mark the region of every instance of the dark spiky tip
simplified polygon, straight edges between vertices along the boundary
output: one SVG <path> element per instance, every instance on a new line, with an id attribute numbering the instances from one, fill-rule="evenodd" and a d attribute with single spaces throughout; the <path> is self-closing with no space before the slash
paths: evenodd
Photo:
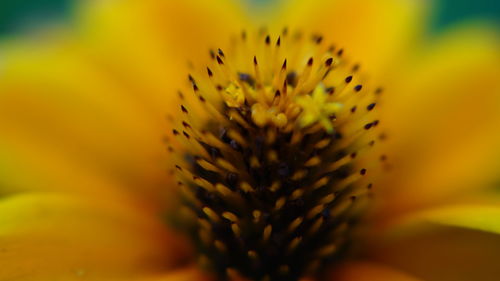
<path id="1" fill-rule="evenodd" d="M 335 53 L 333 47 L 323 54 L 315 54 L 316 66 L 310 51 L 287 63 L 288 43 L 300 40 L 309 47 L 324 51 L 322 36 L 299 36 L 287 37 L 286 29 L 276 40 L 276 47 L 264 47 L 271 44 L 271 36 L 264 31 L 256 35 L 256 41 L 248 39 L 245 32 L 234 38 L 244 44 L 258 42 L 261 49 L 241 52 L 232 49 L 226 55 L 220 48 L 210 52 L 213 59 L 206 69 L 208 75 L 188 76 L 194 91 L 185 92 L 193 97 L 182 101 L 180 120 L 174 121 L 175 125 L 169 138 L 176 141 L 167 144 L 167 148 L 178 162 L 170 170 L 178 176 L 178 184 L 189 220 L 180 222 L 192 238 L 200 254 L 222 280 L 229 280 L 233 272 L 252 280 L 296 281 L 306 275 L 315 275 L 328 265 L 344 257 L 352 239 L 352 231 L 359 221 L 361 206 L 372 185 L 370 177 L 378 172 L 367 164 L 365 150 L 374 145 L 378 136 L 378 120 L 366 122 L 368 116 L 373 119 L 376 98 L 368 83 L 360 94 L 350 95 L 354 91 L 361 92 L 362 85 L 346 85 L 353 80 L 353 76 L 335 76 L 337 68 L 348 74 L 358 69 L 343 62 L 341 49 Z M 296 100 L 306 97 L 305 103 L 319 96 L 331 105 L 321 117 L 309 124 L 302 125 L 300 118 L 316 101 L 304 106 Z M 262 116 L 272 121 L 259 123 L 259 108 L 264 110 Z M 374 161 L 382 166 L 385 155 Z M 355 80 L 362 82 L 364 75 L 358 75 Z M 234 59 L 234 54 L 249 56 Z M 261 66 L 255 54 L 261 56 Z M 312 108 L 312 119 L 317 112 Z M 198 115 L 202 111 L 209 114 Z M 250 61 L 253 57 L 253 68 Z"/>
<path id="2" fill-rule="evenodd" d="M 216 58 L 217 62 L 219 65 L 223 65 L 224 64 L 220 56 L 217 55 Z"/>
<path id="3" fill-rule="evenodd" d="M 328 67 L 330 67 L 331 66 L 333 62 L 333 58 L 328 58 L 325 62 L 325 66 Z"/>
<path id="4" fill-rule="evenodd" d="M 308 66 L 312 66 L 313 64 L 313 59 L 311 56 L 308 60 L 307 64 Z"/>
<path id="5" fill-rule="evenodd" d="M 218 53 L 223 59 L 225 57 L 224 53 L 219 47 L 218 52 Z"/>

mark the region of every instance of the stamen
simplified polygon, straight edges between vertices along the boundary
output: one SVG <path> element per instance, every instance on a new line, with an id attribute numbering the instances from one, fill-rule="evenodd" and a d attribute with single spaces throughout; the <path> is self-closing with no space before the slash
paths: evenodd
<path id="1" fill-rule="evenodd" d="M 232 276 L 243 276 L 252 280 L 297 280 L 305 275 L 317 274 L 326 264 L 334 262 L 347 255 L 351 238 L 372 190 L 374 177 L 387 157 L 378 153 L 375 161 L 370 161 L 369 151 L 375 144 L 375 139 L 384 140 L 376 113 L 381 88 L 373 89 L 368 81 L 362 80 L 358 64 L 349 64 L 343 49 L 325 46 L 321 35 L 303 36 L 299 33 L 291 33 L 285 28 L 280 36 L 274 37 L 264 31 L 254 34 L 243 31 L 230 48 L 210 50 L 211 64 L 194 70 L 188 77 L 192 90 L 188 96 L 179 92 L 181 118 L 172 122 L 171 137 L 166 138 L 183 203 L 183 226 L 193 239 L 200 253 L 200 261 L 226 279 Z M 271 38 L 277 38 L 274 45 Z"/>

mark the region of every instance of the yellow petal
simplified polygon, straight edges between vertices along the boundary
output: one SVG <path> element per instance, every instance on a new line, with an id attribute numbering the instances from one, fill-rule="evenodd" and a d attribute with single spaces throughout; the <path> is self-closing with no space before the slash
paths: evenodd
<path id="1" fill-rule="evenodd" d="M 212 276 L 207 273 L 203 272 L 195 266 L 190 266 L 185 268 L 184 268 L 170 272 L 166 274 L 160 274 L 156 276 L 148 277 L 142 277 L 135 279 L 130 280 L 128 279 L 122 281 L 205 281 L 216 280 Z"/>
<path id="2" fill-rule="evenodd" d="M 143 195 L 159 198 L 165 186 L 166 152 L 162 139 L 168 128 L 165 116 L 179 111 L 177 103 L 170 102 L 176 96 L 177 89 L 187 82 L 187 59 L 197 59 L 196 53 L 208 58 L 208 44 L 227 42 L 230 30 L 239 31 L 243 17 L 234 2 L 228 1 L 208 2 L 182 1 L 93 1 L 82 3 L 77 9 L 76 29 L 59 30 L 40 35 L 36 39 L 3 41 L 1 49 L 2 58 L 0 81 L 0 129 L 13 143 L 20 139 L 24 147 L 16 147 L 24 154 L 36 147 L 42 149 L 42 155 L 49 151 L 66 156 L 83 168 L 115 181 L 121 181 L 121 185 L 140 188 Z M 10 151 L 12 147 L 4 147 L 3 151 Z"/>
<path id="3" fill-rule="evenodd" d="M 85 1 L 77 8 L 78 16 L 79 40 L 94 54 L 98 56 L 101 62 L 130 86 L 141 90 L 141 94 L 146 96 L 150 103 L 151 107 L 165 111 L 164 107 L 169 104 L 182 82 L 187 83 L 188 62 L 198 65 L 206 61 L 209 57 L 208 48 L 225 47 L 232 33 L 239 33 L 245 21 L 245 16 L 237 3 L 229 0 L 213 1 L 170 1 L 146 0 L 144 1 Z"/>
<path id="4" fill-rule="evenodd" d="M 185 259 L 187 251 L 184 243 L 166 229 L 162 223 L 139 209 L 109 201 L 103 201 L 98 198 L 87 199 L 51 194 L 42 194 L 30 193 L 5 198 L 0 201 L 0 264 L 0 279 L 5 280 L 111 280 L 161 272 L 169 269 Z"/>
<path id="5" fill-rule="evenodd" d="M 469 204 L 467 205 L 460 205 L 439 207 L 426 210 L 410 215 L 402 220 L 413 221 L 421 221 L 444 225 L 458 227 L 466 228 L 499 234 L 500 234 L 500 205 L 475 205 Z"/>
<path id="6" fill-rule="evenodd" d="M 497 264 L 500 257 L 500 236 L 492 233 L 453 227 L 438 227 L 434 224 L 426 227 L 411 228 L 404 231 L 400 230 L 397 238 L 393 237 L 384 243 L 378 242 L 377 249 L 371 258 L 377 261 L 393 266 L 420 278 L 430 281 L 466 281 L 473 280 L 492 281 L 497 280 L 500 275 L 500 269 Z"/>
<path id="7" fill-rule="evenodd" d="M 2 50 L 4 56 L 0 81 L 0 128 L 5 144 L 9 142 L 18 147 L 3 147 L 1 151 L 22 150 L 26 154 L 35 147 L 45 150 L 51 150 L 69 157 L 83 168 L 120 181 L 125 185 L 135 185 L 140 182 L 142 190 L 153 185 L 159 185 L 165 169 L 158 164 L 166 155 L 161 138 L 165 128 L 160 125 L 160 121 L 147 111 L 144 104 L 136 100 L 128 89 L 115 80 L 105 71 L 90 61 L 82 48 L 66 40 L 61 40 L 56 43 L 39 44 L 35 46 L 9 45 L 5 44 Z M 43 166 L 43 160 L 51 161 L 49 154 L 38 160 L 38 165 Z M 7 164 L 12 158 L 1 159 Z"/>
<path id="8" fill-rule="evenodd" d="M 482 188 L 487 187 L 491 181 L 497 180 L 500 150 L 500 132 L 497 127 L 500 122 L 500 52 L 500 41 L 497 33 L 490 31 L 485 26 L 470 26 L 453 31 L 428 48 L 424 49 L 411 60 L 405 71 L 400 72 L 385 97 L 383 122 L 389 128 L 390 140 L 394 142 L 389 153 L 399 162 L 398 166 L 403 172 L 399 176 L 399 180 L 385 185 L 393 187 L 394 196 L 385 201 L 397 209 L 408 209 L 424 204 L 436 203 L 471 192 L 477 192 Z"/>
<path id="9" fill-rule="evenodd" d="M 331 281 L 394 281 L 415 281 L 422 280 L 391 267 L 371 262 L 350 262 L 348 263 L 342 264 L 335 268 L 329 276 L 324 280 Z"/>
<path id="10" fill-rule="evenodd" d="M 341 0 L 337 1 L 321 0 L 297 0 L 286 2 L 278 8 L 281 13 L 276 25 L 285 25 L 293 27 L 305 28 L 311 31 L 322 33 L 327 41 L 334 42 L 338 48 L 344 48 L 349 56 L 359 61 L 364 69 L 374 76 L 382 75 L 381 70 L 393 65 L 413 45 L 423 26 L 425 5 L 426 1 L 370 0 Z"/>

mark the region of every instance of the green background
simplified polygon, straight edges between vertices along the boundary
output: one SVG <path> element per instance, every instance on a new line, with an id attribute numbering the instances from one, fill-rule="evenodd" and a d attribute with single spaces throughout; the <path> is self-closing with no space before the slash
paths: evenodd
<path id="1" fill-rule="evenodd" d="M 77 0 L 0 0 L 0 34 L 10 34 L 31 28 L 42 23 L 53 21 L 63 21 L 69 17 L 68 13 L 71 9 L 71 3 Z M 437 0 L 437 9 L 434 14 L 431 25 L 431 31 L 437 31 L 449 25 L 462 20 L 482 18 L 493 21 L 496 25 L 500 27 L 500 0 Z M 271 0 L 238 0 L 247 2 L 250 5 L 264 5 Z M 426 1 L 424 0 L 413 0 L 416 1 Z"/>

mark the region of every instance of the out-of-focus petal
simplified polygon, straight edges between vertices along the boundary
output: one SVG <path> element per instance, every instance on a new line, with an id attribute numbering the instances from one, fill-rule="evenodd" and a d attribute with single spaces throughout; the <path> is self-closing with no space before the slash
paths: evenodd
<path id="1" fill-rule="evenodd" d="M 411 214 L 399 220 L 408 224 L 413 222 L 426 222 L 448 226 L 465 228 L 500 234 L 500 204 L 495 205 L 485 204 L 480 205 L 474 204 L 469 204 L 465 205 L 457 205 L 432 208 Z"/>
<path id="2" fill-rule="evenodd" d="M 145 1 L 85 1 L 78 9 L 78 26 L 81 31 L 79 35 L 82 42 L 106 67 L 131 87 L 139 90 L 150 106 L 164 112 L 179 86 L 180 81 L 187 83 L 188 63 L 199 65 L 207 61 L 209 57 L 209 48 L 225 47 L 231 34 L 239 33 L 246 21 L 244 13 L 236 1 L 225 0 L 219 1 L 169 1 L 147 0 Z"/>
<path id="3" fill-rule="evenodd" d="M 131 279 L 123 280 L 124 281 L 212 281 L 216 280 L 212 276 L 205 272 L 203 272 L 195 266 L 191 266 L 184 268 L 170 272 L 166 274 L 160 274 L 150 277 L 143 277 L 135 279 L 129 280 Z"/>
<path id="4" fill-rule="evenodd" d="M 371 262 L 348 262 L 338 266 L 330 272 L 325 280 L 328 281 L 417 281 L 421 279 L 412 276 L 397 269 L 384 265 Z"/>
<path id="5" fill-rule="evenodd" d="M 145 274 L 151 274 L 170 269 L 186 259 L 188 249 L 183 241 L 165 229 L 163 224 L 137 209 L 111 201 L 104 201 L 99 198 L 86 199 L 52 194 L 27 193 L 4 198 L 0 202 L 0 242 L 1 246 L 0 257 L 0 280 L 112 280 L 124 277 L 130 278 Z"/>
<path id="6" fill-rule="evenodd" d="M 424 204 L 437 203 L 445 199 L 450 201 L 453 197 L 488 187 L 490 182 L 497 179 L 498 175 L 500 148 L 500 132 L 497 127 L 500 122 L 500 84 L 497 79 L 500 75 L 500 43 L 498 34 L 481 26 L 469 26 L 449 33 L 433 45 L 419 53 L 391 84 L 384 99 L 384 115 L 381 120 L 389 129 L 389 142 L 396 144 L 387 152 L 397 163 L 395 174 L 399 176 L 399 181 L 388 183 L 379 188 L 392 187 L 392 196 L 384 193 L 383 200 L 392 213 L 396 210 L 418 207 Z"/>
<path id="7" fill-rule="evenodd" d="M 372 259 L 389 265 L 428 281 L 460 281 L 477 280 L 492 281 L 497 280 L 500 275 L 500 269 L 497 264 L 500 257 L 500 235 L 486 232 L 454 227 L 438 226 L 424 222 L 420 225 L 405 225 L 395 229 L 390 237 L 385 242 L 377 241 Z"/>
<path id="8" fill-rule="evenodd" d="M 382 78 L 388 68 L 411 48 L 422 29 L 423 18 L 426 10 L 426 1 L 372 0 L 339 0 L 335 1 L 323 0 L 296 0 L 288 2 L 283 0 L 284 4 L 277 12 L 282 16 L 277 18 L 277 24 L 308 29 L 323 34 L 328 41 L 336 42 L 339 48 L 345 48 L 347 54 L 360 62 L 363 68 L 368 71 L 371 75 Z"/>
<path id="9" fill-rule="evenodd" d="M 74 25 L 64 30 L 43 33 L 29 39 L 3 40 L 0 44 L 0 129 L 10 143 L 23 143 L 15 148 L 25 155 L 37 148 L 44 152 L 51 151 L 69 158 L 82 168 L 113 181 L 120 181 L 122 186 L 140 189 L 139 195 L 164 200 L 164 190 L 168 187 L 166 172 L 166 152 L 162 139 L 167 130 L 166 116 L 180 111 L 176 103 L 170 102 L 177 94 L 177 90 L 187 83 L 187 61 L 208 58 L 208 49 L 228 40 L 230 31 L 239 31 L 244 18 L 236 3 L 229 1 L 219 1 L 215 3 L 191 1 L 149 1 L 91 1 L 79 4 L 76 10 L 77 16 Z M 7 167 L 12 159 L 6 159 L 2 167 Z M 1 149 L 7 151 L 14 149 L 8 146 Z M 72 184 L 64 187 L 70 189 Z"/>
<path id="10" fill-rule="evenodd" d="M 141 192 L 145 195 L 161 185 L 165 186 L 163 178 L 166 169 L 163 165 L 166 153 L 161 139 L 166 126 L 147 109 L 145 105 L 135 98 L 129 89 L 110 76 L 108 72 L 94 63 L 82 47 L 67 39 L 59 39 L 59 41 L 32 46 L 4 43 L 2 50 L 2 60 L 0 80 L 0 129 L 2 133 L 2 151 L 12 155 L 2 158 L 2 170 L 14 164 L 17 151 L 32 162 L 37 162 L 36 166 L 27 168 L 43 170 L 44 162 L 51 163 L 54 158 L 63 155 L 82 168 L 113 180 L 120 181 L 123 186 L 140 186 Z M 54 157 L 45 152 L 53 150 Z M 74 185 L 65 185 L 69 189 Z M 8 176 L 0 180 L 8 180 Z M 42 150 L 39 154 L 35 149 Z"/>

